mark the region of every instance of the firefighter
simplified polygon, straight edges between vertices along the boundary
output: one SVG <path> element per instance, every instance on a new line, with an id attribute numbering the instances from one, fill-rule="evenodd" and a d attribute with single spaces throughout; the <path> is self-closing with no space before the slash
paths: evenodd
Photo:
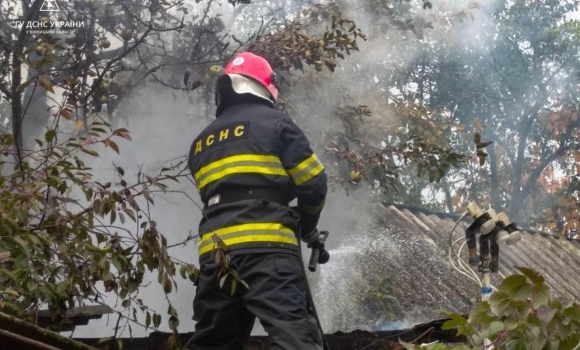
<path id="1" fill-rule="evenodd" d="M 271 350 L 321 350 L 323 339 L 316 318 L 309 313 L 307 290 L 298 239 L 314 246 L 320 241 L 317 226 L 327 193 L 327 177 L 323 165 L 311 148 L 309 141 L 301 130 L 288 116 L 274 109 L 279 93 L 275 74 L 267 61 L 259 56 L 245 52 L 237 55 L 226 67 L 217 82 L 215 92 L 216 118 L 194 141 L 191 147 L 188 166 L 192 173 L 204 207 L 199 229 L 201 239 L 198 245 L 200 271 L 194 303 L 195 334 L 185 347 L 196 350 L 231 350 L 244 349 L 257 317 L 269 336 Z M 238 283 L 234 294 L 231 293 L 231 276 L 221 287 L 218 275 L 223 263 L 212 260 L 212 251 L 220 248 L 213 238 L 216 234 L 225 245 L 233 267 L 239 274 L 239 278 L 247 283 L 247 289 Z M 297 207 L 288 206 L 296 198 Z"/>

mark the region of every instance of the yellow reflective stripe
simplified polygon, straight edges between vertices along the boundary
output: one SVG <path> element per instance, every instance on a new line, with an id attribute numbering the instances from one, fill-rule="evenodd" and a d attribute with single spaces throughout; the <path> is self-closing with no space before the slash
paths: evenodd
<path id="1" fill-rule="evenodd" d="M 245 223 L 247 224 L 242 224 L 226 227 L 204 234 L 202 239 L 200 240 L 199 244 L 202 244 L 206 241 L 212 239 L 213 234 L 220 236 L 233 233 L 246 231 L 267 230 L 273 230 L 280 231 L 288 233 L 294 233 L 291 229 L 279 223 Z"/>
<path id="2" fill-rule="evenodd" d="M 218 237 L 222 240 L 224 240 L 237 237 L 246 236 L 271 235 L 274 234 L 284 236 L 291 238 L 295 238 L 294 232 L 291 233 L 279 230 L 251 230 L 249 231 L 245 231 L 226 234 L 221 235 Z M 211 244 L 215 244 L 215 241 L 209 239 L 201 243 L 198 248 L 201 249 L 206 246 Z M 213 234 L 211 237 L 213 238 Z"/>
<path id="3" fill-rule="evenodd" d="M 264 242 L 286 243 L 298 246 L 297 240 L 286 236 L 278 235 L 272 234 L 274 235 L 251 235 L 231 238 L 229 239 L 224 239 L 223 242 L 227 245 L 225 246 L 230 246 L 243 243 Z M 217 244 L 211 244 L 199 249 L 199 256 L 210 251 L 217 247 Z"/>
<path id="4" fill-rule="evenodd" d="M 222 228 L 215 231 L 204 234 L 199 243 L 199 253 L 200 255 L 210 251 L 216 247 L 216 243 L 211 243 L 214 234 L 216 234 L 220 237 L 236 233 L 242 233 L 246 232 L 249 234 L 228 238 L 221 239 L 228 246 L 242 243 L 261 242 L 265 242 L 288 243 L 298 245 L 296 238 L 293 231 L 279 223 L 248 223 Z M 256 231 L 272 231 L 268 234 L 255 234 Z"/>
<path id="5" fill-rule="evenodd" d="M 309 180 L 324 170 L 324 168 L 322 164 L 320 163 L 319 165 L 312 170 L 301 177 L 294 181 L 296 185 L 299 185 Z"/>
<path id="6" fill-rule="evenodd" d="M 320 173 L 324 168 L 321 162 L 320 162 L 315 154 L 312 155 L 293 169 L 288 170 L 288 173 L 291 177 L 295 185 L 299 185 L 309 180 L 313 177 Z"/>
<path id="7" fill-rule="evenodd" d="M 319 213 L 325 205 L 325 201 L 323 201 L 318 205 L 316 206 L 312 206 L 305 203 L 300 203 L 298 204 L 298 208 L 305 213 L 311 215 L 315 215 Z"/>
<path id="8" fill-rule="evenodd" d="M 234 162 L 250 161 L 259 162 L 266 162 L 277 163 L 282 164 L 278 157 L 274 156 L 263 155 L 247 154 L 241 154 L 243 155 L 230 156 L 217 161 L 215 161 L 203 167 L 197 172 L 195 173 L 194 177 L 197 181 L 202 175 L 212 170 Z"/>
<path id="9" fill-rule="evenodd" d="M 311 156 L 294 168 L 288 170 L 288 175 L 289 173 L 292 177 L 306 168 L 313 163 L 318 161 L 318 160 L 317 156 L 313 153 Z"/>
<path id="10" fill-rule="evenodd" d="M 201 181 L 197 183 L 198 190 L 199 190 L 211 182 L 216 181 L 228 175 L 234 174 L 247 173 L 255 173 L 271 175 L 276 175 L 287 176 L 286 171 L 282 168 L 273 168 L 261 166 L 235 166 L 223 170 L 205 178 Z"/>

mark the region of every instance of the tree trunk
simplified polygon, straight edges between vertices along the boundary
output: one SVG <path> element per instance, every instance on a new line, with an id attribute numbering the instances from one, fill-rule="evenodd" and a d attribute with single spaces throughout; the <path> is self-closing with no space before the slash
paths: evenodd
<path id="1" fill-rule="evenodd" d="M 22 125 L 23 116 L 22 91 L 18 89 L 22 83 L 22 63 L 20 58 L 28 42 L 29 36 L 26 29 L 27 23 L 38 18 L 40 9 L 43 3 L 43 0 L 35 0 L 34 2 L 25 15 L 24 25 L 20 30 L 17 41 L 14 45 L 12 56 L 12 84 L 11 88 L 12 102 L 12 130 L 15 143 L 16 158 L 19 165 L 21 167 L 22 159 L 23 140 Z"/>
<path id="2" fill-rule="evenodd" d="M 495 150 L 495 145 L 491 145 L 493 146 L 488 150 L 489 157 L 491 190 L 492 206 L 495 210 L 500 210 L 498 209 L 502 208 L 500 201 L 499 188 L 498 174 L 497 173 L 498 169 L 497 158 Z"/>
<path id="3" fill-rule="evenodd" d="M 513 166 L 514 171 L 512 181 L 513 184 L 512 189 L 512 196 L 509 211 L 514 218 L 517 218 L 521 211 L 521 203 L 524 199 L 522 189 L 521 190 L 523 168 L 525 160 L 525 152 L 528 136 L 537 117 L 542 105 L 541 101 L 537 101 L 525 115 L 529 116 L 525 122 L 519 135 L 519 142 L 515 162 Z"/>
<path id="4" fill-rule="evenodd" d="M 454 213 L 454 211 L 451 193 L 449 184 L 446 181 L 442 186 L 443 189 L 445 194 L 446 199 L 446 203 L 447 209 L 449 213 Z"/>

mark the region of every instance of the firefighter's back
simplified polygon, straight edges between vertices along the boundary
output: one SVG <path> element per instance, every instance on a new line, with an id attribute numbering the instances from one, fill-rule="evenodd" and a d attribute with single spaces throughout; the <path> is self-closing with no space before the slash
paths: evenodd
<path id="1" fill-rule="evenodd" d="M 287 116 L 265 105 L 257 103 L 245 103 L 226 110 L 215 120 L 196 138 L 191 147 L 189 166 L 192 172 L 204 206 L 204 216 L 200 223 L 199 232 L 202 238 L 199 244 L 200 262 L 208 259 L 211 251 L 217 246 L 212 238 L 215 232 L 225 244 L 232 255 L 251 252 L 270 252 L 281 251 L 298 254 L 298 243 L 295 235 L 298 216 L 287 204 L 296 197 L 289 174 L 281 162 L 277 126 Z"/>
<path id="2" fill-rule="evenodd" d="M 216 83 L 216 119 L 193 142 L 189 157 L 189 164 L 204 206 L 199 232 L 202 237 L 198 245 L 200 271 L 194 302 L 194 316 L 196 331 L 185 347 L 197 350 L 242 350 L 257 317 L 270 337 L 270 348 L 280 350 L 321 350 L 322 336 L 316 317 L 312 314 L 303 266 L 299 251 L 298 237 L 307 244 L 315 244 L 320 239 L 316 227 L 326 197 L 327 181 L 323 166 L 311 148 L 308 139 L 292 120 L 273 108 L 279 92 L 275 73 L 264 58 L 245 52 L 237 55 L 224 69 L 224 73 Z M 220 261 L 211 259 L 213 250 L 224 245 L 229 257 Z M 289 203 L 297 197 L 297 210 L 290 208 Z M 242 288 L 237 277 L 245 282 Z"/>

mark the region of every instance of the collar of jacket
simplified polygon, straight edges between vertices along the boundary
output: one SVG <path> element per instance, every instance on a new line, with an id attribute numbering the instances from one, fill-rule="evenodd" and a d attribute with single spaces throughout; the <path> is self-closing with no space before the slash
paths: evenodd
<path id="1" fill-rule="evenodd" d="M 247 97 L 245 96 L 241 98 L 235 98 L 228 101 L 225 101 L 218 106 L 216 110 L 216 118 L 218 118 L 224 114 L 224 112 L 234 107 L 241 105 L 262 105 L 274 108 L 274 105 L 270 102 L 264 99 L 252 96 Z"/>

